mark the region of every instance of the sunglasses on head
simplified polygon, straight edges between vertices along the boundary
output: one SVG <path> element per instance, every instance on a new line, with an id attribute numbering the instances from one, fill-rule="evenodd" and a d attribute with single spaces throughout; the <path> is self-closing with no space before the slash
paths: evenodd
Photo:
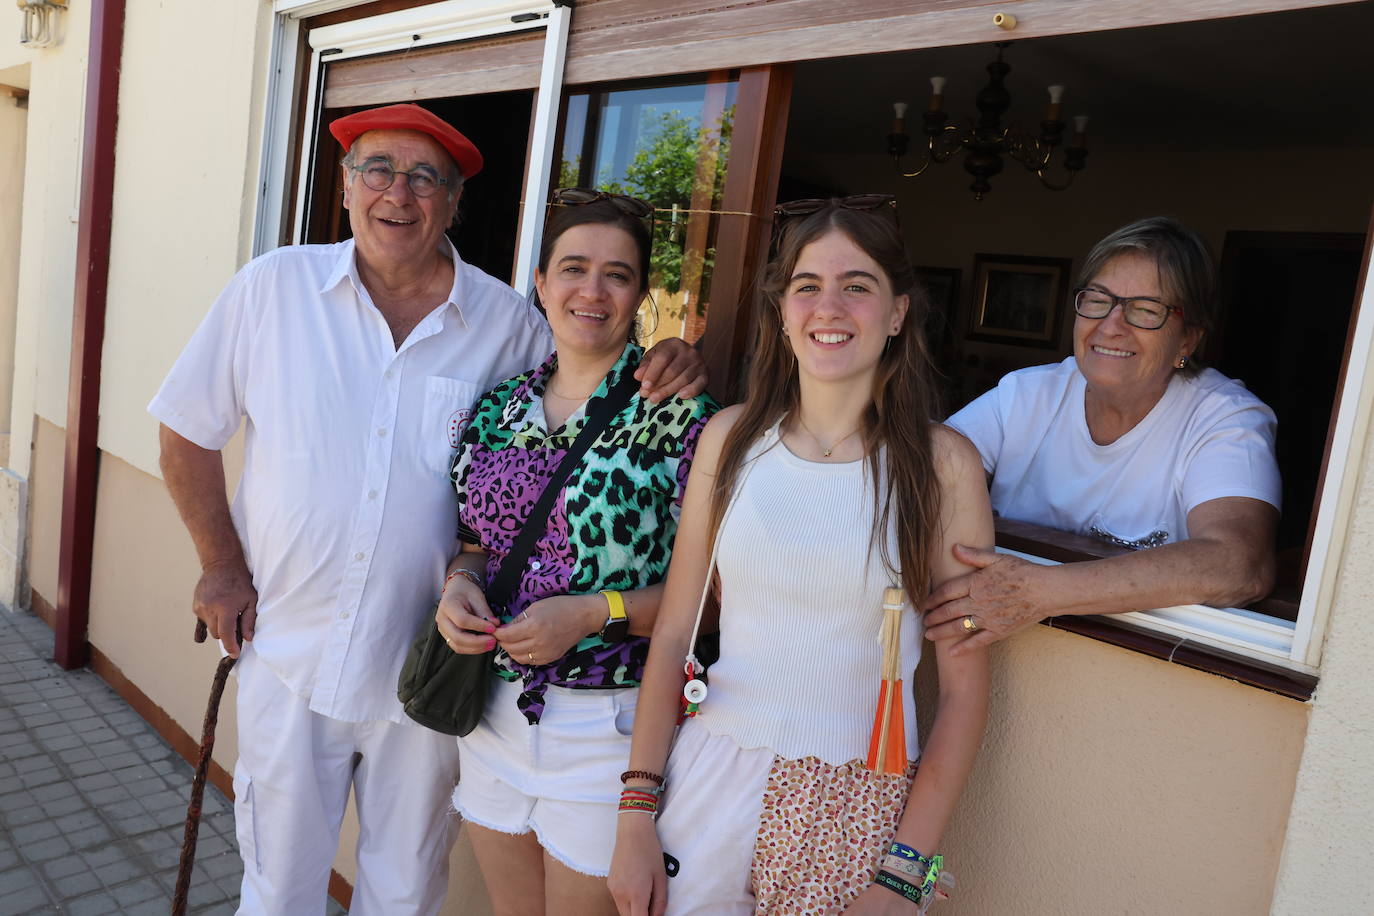
<path id="1" fill-rule="evenodd" d="M 832 206 L 840 208 L 861 211 L 877 210 L 885 206 L 890 206 L 895 216 L 896 211 L 896 196 L 891 194 L 881 194 L 872 193 L 852 195 L 838 198 L 813 198 L 790 201 L 778 204 L 773 211 L 775 217 L 791 217 L 807 215 Z"/>
<path id="2" fill-rule="evenodd" d="M 653 205 L 644 200 L 626 195 L 587 188 L 558 188 L 553 193 L 553 204 L 564 206 L 579 206 L 607 200 L 624 214 L 639 218 L 650 217 L 654 211 Z"/>
<path id="3" fill-rule="evenodd" d="M 891 194 L 868 193 L 835 198 L 811 198 L 794 200 L 777 204 L 772 211 L 774 215 L 770 248 L 776 252 L 781 233 L 782 227 L 788 219 L 809 215 L 828 208 L 837 208 L 858 211 L 882 211 L 890 213 L 894 222 L 898 222 L 898 216 L 896 196 Z"/>

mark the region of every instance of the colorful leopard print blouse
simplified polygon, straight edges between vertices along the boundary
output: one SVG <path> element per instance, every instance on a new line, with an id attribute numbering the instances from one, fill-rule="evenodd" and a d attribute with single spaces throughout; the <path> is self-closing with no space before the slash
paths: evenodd
<path id="1" fill-rule="evenodd" d="M 670 398 L 655 406 L 636 393 L 596 440 L 566 481 L 501 620 L 508 622 L 537 599 L 566 594 L 586 594 L 608 589 L 628 591 L 656 584 L 665 577 L 690 464 L 701 430 L 719 406 L 705 394 L 691 399 Z M 538 368 L 497 385 L 480 399 L 462 438 L 451 474 L 458 498 L 459 537 L 488 551 L 487 579 L 493 577 L 544 486 L 581 429 L 587 412 L 578 412 L 560 428 L 547 432 L 542 421 L 542 395 L 557 362 L 555 353 Z M 546 687 L 601 688 L 638 686 L 647 654 L 648 638 L 635 636 L 613 643 L 593 635 L 583 638 L 563 657 L 545 665 L 527 666 L 498 649 L 495 660 L 496 673 L 505 680 L 524 682 L 518 706 L 532 725 L 540 719 Z M 630 343 L 587 404 L 587 411 L 639 363 L 644 350 Z"/>

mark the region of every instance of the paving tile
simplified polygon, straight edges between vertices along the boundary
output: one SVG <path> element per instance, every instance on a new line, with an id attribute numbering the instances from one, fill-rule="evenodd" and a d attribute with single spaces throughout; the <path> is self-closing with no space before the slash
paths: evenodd
<path id="1" fill-rule="evenodd" d="M 64 900 L 81 896 L 101 889 L 102 886 L 98 878 L 92 871 L 82 871 L 53 880 L 52 884 L 54 889 Z"/>
<path id="2" fill-rule="evenodd" d="M 102 820 L 97 813 L 88 806 L 81 810 L 55 819 L 54 823 L 64 835 L 100 824 Z"/>
<path id="3" fill-rule="evenodd" d="M 82 746 L 83 742 L 79 735 L 72 733 L 67 733 L 49 737 L 40 737 L 39 741 L 42 746 L 49 751 L 58 751 L 70 749 Z"/>
<path id="4" fill-rule="evenodd" d="M 123 862 L 133 859 L 136 853 L 127 842 L 122 840 L 94 849 L 86 850 L 81 853 L 83 859 L 91 869 L 98 869 L 116 862 Z"/>
<path id="5" fill-rule="evenodd" d="M 28 869 L 14 869 L 0 875 L 0 898 L 3 902 L 7 912 L 16 913 L 23 913 L 52 902 L 47 894 Z"/>
<path id="6" fill-rule="evenodd" d="M 64 835 L 75 850 L 86 851 L 109 842 L 112 837 L 110 830 L 102 823 L 98 823 L 90 827 L 73 831 Z"/>
<path id="7" fill-rule="evenodd" d="M 105 771 L 104 763 L 92 757 L 88 757 L 68 764 L 67 769 L 75 776 L 83 776 Z"/>
<path id="8" fill-rule="evenodd" d="M 163 891 L 156 881 L 149 875 L 136 880 L 110 889 L 112 894 L 122 906 L 130 906 L 163 896 Z"/>
<path id="9" fill-rule="evenodd" d="M 54 768 L 44 770 L 39 770 L 21 775 L 20 782 L 25 788 L 34 788 L 60 781 L 63 777 L 60 771 Z"/>
<path id="10" fill-rule="evenodd" d="M 142 870 L 138 864 L 130 859 L 121 859 L 95 868 L 95 875 L 108 887 L 118 885 L 142 876 Z"/>
<path id="11" fill-rule="evenodd" d="M 62 781 L 31 790 L 30 794 L 36 802 L 40 804 L 58 799 L 72 796 L 76 794 L 76 789 L 70 782 Z"/>
<path id="12" fill-rule="evenodd" d="M 0 795 L 0 816 L 5 812 L 33 806 L 37 802 L 31 792 L 19 789 Z"/>
<path id="13" fill-rule="evenodd" d="M 131 906 L 125 907 L 123 911 L 126 916 L 165 916 L 168 910 L 169 900 L 164 897 L 159 897 Z M 232 915 L 234 910 L 227 911 Z"/>
<path id="14" fill-rule="evenodd" d="M 119 912 L 119 906 L 114 897 L 107 892 L 102 891 L 77 898 L 66 902 L 65 907 L 66 916 L 110 916 Z"/>
<path id="15" fill-rule="evenodd" d="M 31 862 L 41 863 L 65 854 L 71 851 L 71 847 L 68 841 L 63 836 L 55 836 L 35 842 L 23 844 L 22 855 Z"/>
<path id="16" fill-rule="evenodd" d="M 13 762 L 16 772 L 20 774 L 25 774 L 50 768 L 52 764 L 51 758 L 46 754 L 40 752 L 36 747 L 23 754 L 18 750 L 13 750 L 8 755 Z"/>
<path id="17" fill-rule="evenodd" d="M 127 801 L 136 803 L 130 794 L 127 788 L 122 785 L 112 785 L 107 788 L 92 790 L 84 793 L 88 802 L 104 810 L 113 804 Z M 108 776 L 109 774 L 102 772 L 96 776 Z"/>
<path id="18" fill-rule="evenodd" d="M 87 803 L 81 797 L 73 795 L 43 804 L 42 808 L 47 816 L 56 820 L 87 809 Z"/>
<path id="19" fill-rule="evenodd" d="M 60 831 L 53 823 L 45 820 L 15 828 L 12 832 L 15 843 L 24 848 L 29 844 L 50 838 L 58 835 Z"/>
<path id="20" fill-rule="evenodd" d="M 118 771 L 124 768 L 144 765 L 141 757 L 136 753 L 132 751 L 126 751 L 104 758 L 105 767 L 112 771 Z"/>
<path id="21" fill-rule="evenodd" d="M 45 820 L 49 817 L 39 805 L 32 805 L 26 808 L 0 814 L 0 821 L 11 829 Z"/>
<path id="22" fill-rule="evenodd" d="M 86 872 L 90 870 L 78 854 L 73 853 L 45 862 L 42 867 L 43 874 L 51 879 L 57 879 L 80 872 Z"/>

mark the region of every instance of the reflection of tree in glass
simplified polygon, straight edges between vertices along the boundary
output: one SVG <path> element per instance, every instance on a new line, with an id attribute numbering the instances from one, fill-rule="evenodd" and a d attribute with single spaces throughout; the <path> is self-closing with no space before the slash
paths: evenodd
<path id="1" fill-rule="evenodd" d="M 571 160 L 563 159 L 560 163 L 558 180 L 555 186 L 557 188 L 569 188 L 578 187 L 580 179 L 581 154 L 574 156 Z"/>
<path id="2" fill-rule="evenodd" d="M 655 286 L 675 295 L 682 288 L 684 277 L 700 274 L 700 290 L 708 290 L 715 249 L 707 247 L 686 250 L 686 226 L 689 216 L 706 219 L 706 214 L 683 214 L 674 219 L 674 204 L 681 210 L 716 208 L 722 195 L 734 110 L 733 105 L 724 111 L 717 126 L 698 126 L 695 119 L 683 116 L 676 110 L 664 113 L 644 112 L 640 135 L 643 139 L 622 180 L 606 181 L 599 185 L 609 191 L 631 195 L 646 200 L 654 206 L 654 245 L 651 266 Z M 564 162 L 564 169 L 576 174 L 574 166 Z M 698 297 L 697 309 L 704 306 Z"/>

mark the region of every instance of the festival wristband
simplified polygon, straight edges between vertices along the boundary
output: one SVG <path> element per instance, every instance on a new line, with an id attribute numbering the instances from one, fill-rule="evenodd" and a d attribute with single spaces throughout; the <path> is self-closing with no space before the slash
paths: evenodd
<path id="1" fill-rule="evenodd" d="M 889 889 L 911 902 L 918 904 L 922 903 L 923 898 L 920 887 L 898 876 L 885 871 L 878 871 L 873 884 Z"/>

